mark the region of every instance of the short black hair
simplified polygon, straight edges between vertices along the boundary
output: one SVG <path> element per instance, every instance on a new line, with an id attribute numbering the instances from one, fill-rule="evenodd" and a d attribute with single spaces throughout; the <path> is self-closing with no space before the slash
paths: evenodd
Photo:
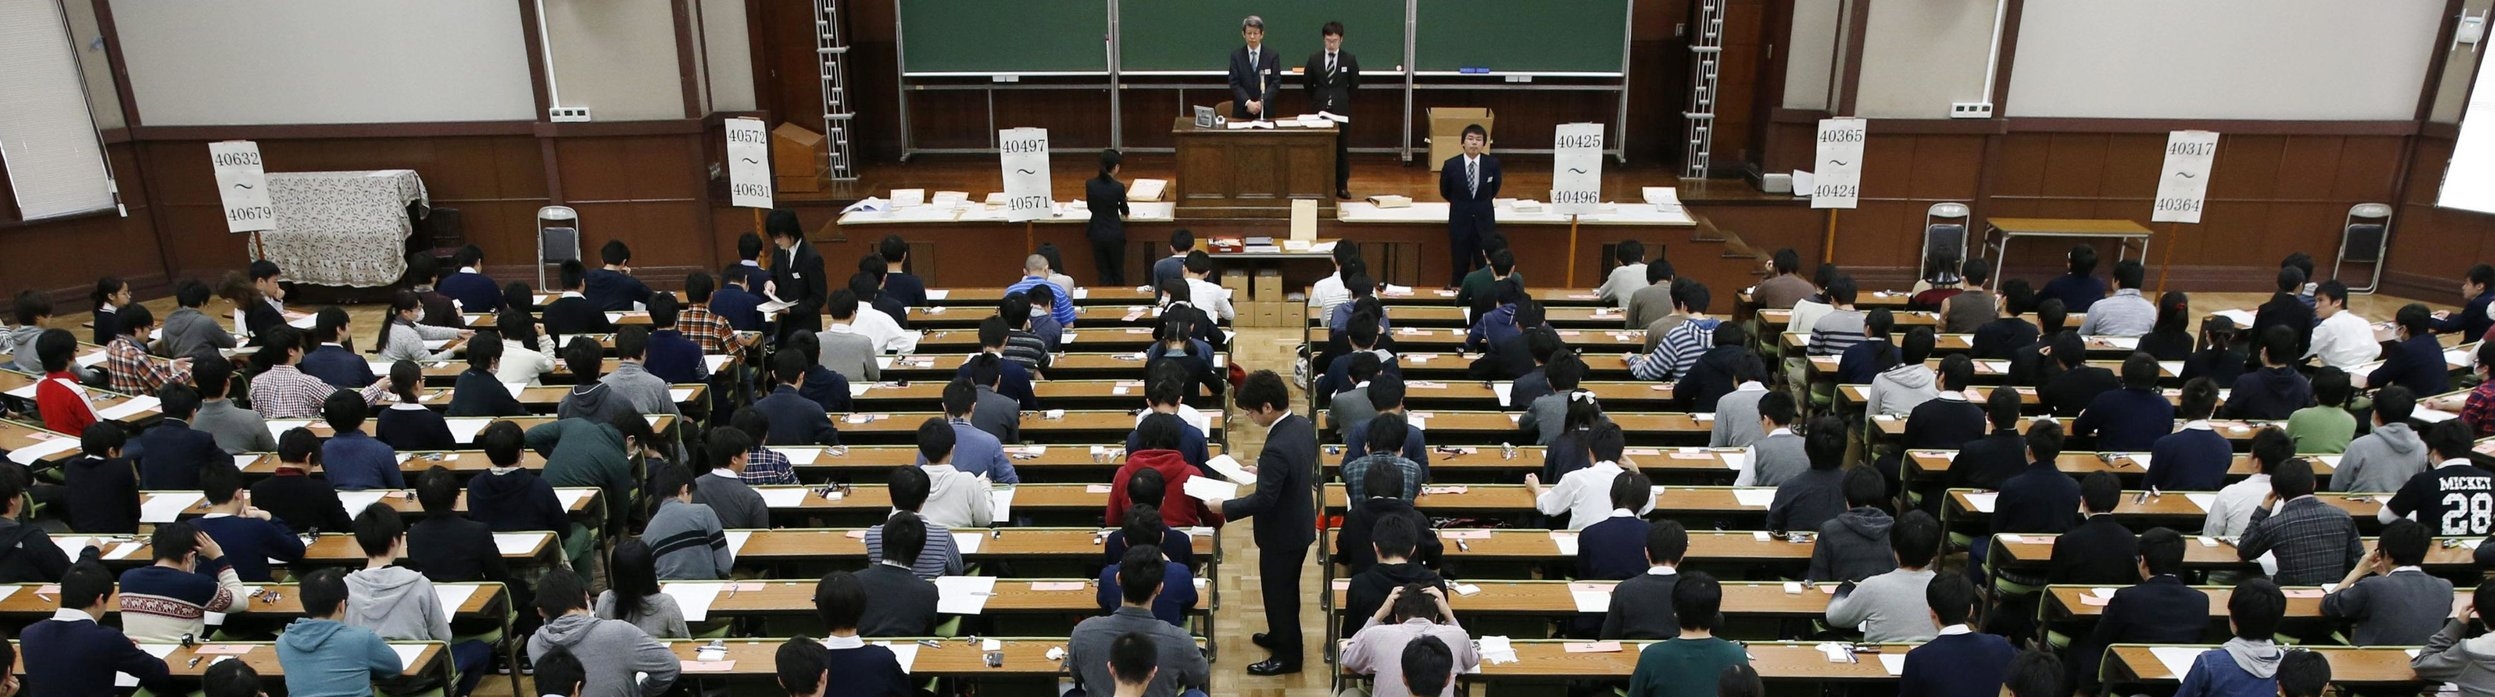
<path id="1" fill-rule="evenodd" d="M 2037 302 L 2034 311 L 2037 317 L 2037 324 L 2041 332 L 2047 334 L 2059 334 L 2065 327 L 2068 315 L 2067 305 L 2059 298 L 2046 298 Z"/>
<path id="2" fill-rule="evenodd" d="M 1621 427 L 1615 422 L 1604 420 L 1591 427 L 1583 436 L 1584 442 L 1594 458 L 1598 461 L 1618 461 L 1625 450 L 1625 435 Z"/>
<path id="3" fill-rule="evenodd" d="M 52 306 L 48 298 L 42 293 L 32 290 L 23 290 L 14 299 L 13 313 L 18 324 L 32 326 L 38 324 L 40 320 L 53 314 Z"/>
<path id="4" fill-rule="evenodd" d="M 2063 688 L 2063 668 L 2061 660 L 2050 652 L 2041 650 L 2022 651 L 2014 657 L 2008 669 L 2004 684 L 2011 697 L 2060 697 L 2068 693 Z"/>
<path id="5" fill-rule="evenodd" d="M 1898 517 L 1890 532 L 1889 543 L 1901 566 L 1917 568 L 1928 567 L 1938 555 L 1943 534 L 1941 527 L 1931 515 L 1920 509 L 1909 509 Z"/>
<path id="6" fill-rule="evenodd" d="M 650 329 L 637 325 L 618 327 L 614 337 L 614 349 L 617 356 L 624 359 L 636 359 L 645 356 Z"/>
<path id="7" fill-rule="evenodd" d="M 917 514 L 907 511 L 897 511 L 888 518 L 882 529 L 882 560 L 907 566 L 919 557 L 926 543 L 926 525 Z"/>
<path id="8" fill-rule="evenodd" d="M 818 582 L 813 599 L 817 613 L 828 629 L 833 631 L 854 630 L 858 628 L 867 602 L 865 589 L 852 573 L 847 571 L 835 571 L 822 577 Z"/>
<path id="9" fill-rule="evenodd" d="M 2423 437 L 2424 443 L 2432 453 L 2440 459 L 2467 458 L 2471 456 L 2472 444 L 2470 426 L 2458 419 L 2453 419 L 2434 424 L 2426 428 Z"/>
<path id="10" fill-rule="evenodd" d="M 2234 637 L 2255 641 L 2270 641 L 2285 613 L 2286 599 L 2279 587 L 2267 578 L 2256 578 L 2237 584 L 2227 604 L 2228 612 L 2235 626 Z"/>
<path id="11" fill-rule="evenodd" d="M 1689 536 L 1685 527 L 1679 522 L 1668 519 L 1651 523 L 1645 541 L 1645 550 L 1651 563 L 1660 564 L 1668 563 L 1677 565 L 1686 555 L 1689 545 Z"/>
<path id="12" fill-rule="evenodd" d="M 578 693 L 587 682 L 586 667 L 568 650 L 557 646 L 533 661 L 532 681 L 537 693 L 547 695 L 569 695 Z M 240 663 L 240 661 L 228 661 L 225 663 Z"/>
<path id="13" fill-rule="evenodd" d="M 2271 468 L 2271 488 L 2281 502 L 2312 494 L 2315 490 L 2315 475 L 2309 462 L 2301 458 L 2292 458 Z"/>
<path id="14" fill-rule="evenodd" d="M 1847 468 L 1843 476 L 1841 487 L 1846 504 L 1850 507 L 1859 508 L 1877 506 L 1887 495 L 1887 486 L 1883 477 L 1876 468 L 1865 466 Z"/>
<path id="15" fill-rule="evenodd" d="M 1260 370 L 1249 374 L 1237 390 L 1234 400 L 1240 408 L 1249 410 L 1266 409 L 1288 409 L 1292 403 L 1287 384 L 1279 375 L 1269 370 Z"/>
<path id="16" fill-rule="evenodd" d="M 1402 414 L 1383 413 L 1367 421 L 1367 437 L 1364 445 L 1370 453 L 1377 454 L 1396 455 L 1401 453 L 1408 439 L 1411 429 Z"/>
<path id="17" fill-rule="evenodd" d="M 1110 648 L 1109 665 L 1113 680 L 1129 684 L 1140 683 L 1150 678 L 1158 665 L 1158 650 L 1150 635 L 1140 632 L 1127 632 L 1115 638 Z"/>
<path id="18" fill-rule="evenodd" d="M 1163 551 L 1156 544 L 1129 539 L 1130 546 L 1118 564 L 1116 577 L 1123 600 L 1131 604 L 1147 604 L 1159 590 L 1164 581 L 1166 573 L 1166 562 Z"/>
<path id="19" fill-rule="evenodd" d="M 2112 276 L 2117 288 L 2137 290 L 2142 287 L 2144 280 L 2144 267 L 2139 261 L 2126 259 L 2118 262 L 2113 269 Z"/>
<path id="20" fill-rule="evenodd" d="M 2156 527 L 2143 532 L 2139 538 L 2138 553 L 2140 561 L 2151 575 L 2170 575 L 2179 573 L 2182 568 L 2186 550 L 2184 536 L 2178 531 L 2164 527 Z"/>
<path id="21" fill-rule="evenodd" d="M 756 445 L 755 440 L 743 431 L 731 425 L 724 425 L 712 428 L 708 433 L 705 445 L 706 464 L 710 470 L 724 470 L 730 468 L 736 458 L 744 455 Z"/>
<path id="22" fill-rule="evenodd" d="M 660 292 L 653 295 L 645 305 L 650 315 L 652 327 L 661 329 L 674 327 L 680 315 L 681 305 L 673 293 Z M 619 335 L 619 353 L 621 348 Z"/>
<path id="23" fill-rule="evenodd" d="M 2279 427 L 2272 425 L 2260 428 L 2251 439 L 2249 445 L 2249 453 L 2259 472 L 2266 474 L 2273 474 L 2277 466 L 2293 458 L 2295 453 L 2295 448 L 2292 437 Z"/>
<path id="24" fill-rule="evenodd" d="M 2067 256 L 2067 270 L 2070 275 L 2091 275 L 2098 263 L 2098 253 L 2092 245 L 2082 243 L 2073 246 Z"/>
<path id="25" fill-rule="evenodd" d="M 602 262 L 608 265 L 620 265 L 629 261 L 631 254 L 629 246 L 620 239 L 610 239 L 600 247 L 600 257 Z"/>
<path id="26" fill-rule="evenodd" d="M 324 617 L 336 614 L 348 600 L 350 594 L 344 571 L 337 568 L 324 568 L 312 572 L 300 580 L 297 591 L 306 614 L 315 617 Z M 545 602 L 541 594 L 541 605 Z"/>
<path id="27" fill-rule="evenodd" d="M 2395 324 L 2408 332 L 2409 336 L 2425 336 L 2430 332 L 2432 317 L 2431 311 L 2425 305 L 2418 303 L 2411 303 L 2401 307 L 2395 314 Z"/>
<path id="28" fill-rule="evenodd" d="M 201 491 L 210 505 L 222 505 L 231 501 L 244 488 L 242 475 L 238 466 L 231 459 L 212 459 L 202 464 L 200 472 Z"/>
<path id="29" fill-rule="evenodd" d="M 259 674 L 244 660 L 224 660 L 209 666 L 203 677 L 203 694 L 207 697 L 260 697 L 264 690 Z M 538 669 L 536 681 L 541 687 L 549 684 L 545 672 L 546 662 L 541 658 L 536 664 Z M 0 660 L 14 662 L 13 652 L 7 651 L 4 640 L 0 640 Z"/>
<path id="30" fill-rule="evenodd" d="M 1033 309 L 1028 296 L 1020 291 L 1008 294 L 999 301 L 997 315 L 1008 329 L 1025 329 L 1031 318 Z"/>
<path id="31" fill-rule="evenodd" d="M 2301 290 L 2301 286 L 2308 280 L 2308 274 L 2303 270 L 2294 266 L 2282 266 L 2278 271 L 2275 278 L 2276 287 L 2279 292 L 2293 294 Z"/>
<path id="32" fill-rule="evenodd" d="M 1453 680 L 1454 663 L 1450 648 L 1434 634 L 1426 634 L 1407 643 L 1399 656 L 1399 665 L 1402 671 L 1406 690 L 1412 695 L 1436 695 L 1445 691 L 1449 682 Z M 1479 126 L 1470 126 L 1468 132 L 1478 130 Z"/>
<path id="33" fill-rule="evenodd" d="M 1755 669 L 1745 664 L 1732 664 L 1726 666 L 1718 673 L 1716 697 L 1763 697 L 1765 690 L 1760 677 Z"/>
<path id="34" fill-rule="evenodd" d="M 513 467 L 519 463 L 525 443 L 525 435 L 515 422 L 498 420 L 487 425 L 478 435 L 475 442 L 486 454 L 490 463 L 496 467 Z"/>
<path id="35" fill-rule="evenodd" d="M 602 375 L 603 367 L 603 349 L 596 340 L 586 336 L 574 335 L 562 348 L 562 360 L 566 369 L 572 373 L 575 379 L 582 384 L 589 384 L 596 381 Z"/>
<path id="36" fill-rule="evenodd" d="M 1986 408 L 1988 420 L 1995 430 L 2006 431 L 2015 429 L 2023 404 L 2023 397 L 2014 389 L 2003 387 L 1994 389 L 1987 395 Z"/>
<path id="37" fill-rule="evenodd" d="M 1796 420 L 1798 407 L 1795 400 L 1790 394 L 1780 390 L 1770 390 L 1767 394 L 1760 397 L 1757 407 L 1761 416 L 1772 422 L 1781 426 L 1789 426 Z"/>
<path id="38" fill-rule="evenodd" d="M 2125 359 L 2121 367 L 2121 380 L 2125 388 L 2141 390 L 2155 390 L 2160 373 L 2160 368 L 2156 359 L 2145 352 L 2134 352 Z"/>
<path id="39" fill-rule="evenodd" d="M 2063 430 L 2059 423 L 2054 421 L 2039 421 L 2030 427 L 2024 441 L 2037 462 L 2051 462 L 2057 459 L 2063 450 L 2065 440 Z"/>
<path id="40" fill-rule="evenodd" d="M 498 329 L 487 329 L 479 331 L 473 335 L 473 340 L 465 344 L 468 363 L 472 369 L 480 371 L 490 371 L 504 354 L 503 339 Z"/>
<path id="41" fill-rule="evenodd" d="M 115 578 L 100 561 L 86 560 L 72 565 L 62 578 L 60 607 L 82 609 L 96 605 L 113 594 Z M 306 597 L 308 608 L 310 599 Z"/>
<path id="42" fill-rule="evenodd" d="M 1011 329 L 1004 318 L 996 316 L 991 316 L 981 321 L 977 329 L 977 336 L 980 346 L 984 348 L 1001 347 L 1005 346 Z"/>
<path id="43" fill-rule="evenodd" d="M 1815 470 L 1832 470 L 1843 466 L 1848 430 L 1844 420 L 1834 415 L 1821 415 L 1810 420 L 1803 435 L 1805 456 L 1809 461 L 1809 468 Z"/>
<path id="44" fill-rule="evenodd" d="M 323 401 L 321 411 L 324 423 L 340 434 L 360 429 L 367 417 L 368 407 L 363 398 L 355 392 L 341 389 L 331 392 Z"/>
<path id="45" fill-rule="evenodd" d="M 2381 532 L 2377 547 L 2397 566 L 2413 566 L 2421 564 L 2428 553 L 2431 536 L 2422 524 L 2411 518 L 2398 518 L 2385 525 Z"/>
<path id="46" fill-rule="evenodd" d="M 455 512 L 461 488 L 458 478 L 446 467 L 434 464 L 418 476 L 416 483 L 416 492 L 421 508 L 429 518 L 450 515 Z"/>
<path id="47" fill-rule="evenodd" d="M 118 424 L 108 421 L 98 421 L 84 428 L 80 435 L 80 450 L 83 455 L 100 459 L 111 457 L 112 451 L 126 447 L 128 435 Z"/>
<path id="48" fill-rule="evenodd" d="M 1669 290 L 1673 300 L 1691 313 L 1705 313 L 1711 303 L 1711 293 L 1705 284 L 1694 280 L 1685 283 L 1677 282 Z"/>
<path id="49" fill-rule="evenodd" d="M 550 571 L 537 582 L 535 605 L 543 617 L 550 619 L 575 610 L 587 609 L 588 605 L 586 581 L 574 571 L 563 569 L 556 569 Z"/>
<path id="50" fill-rule="evenodd" d="M 2178 400 L 2178 416 L 2186 420 L 2198 420 L 2210 418 L 2219 404 L 2219 389 L 2213 380 L 2205 376 L 2200 376 L 2186 382 L 2180 392 Z M 2126 373 L 2130 364 L 2126 362 Z M 2133 354 L 2139 356 L 2145 354 Z"/>
<path id="51" fill-rule="evenodd" d="M 2091 513 L 2111 513 L 2118 506 L 2121 493 L 2121 483 L 2112 473 L 2103 471 L 2093 472 L 2082 478 L 2080 485 L 2084 507 Z"/>
<path id="52" fill-rule="evenodd" d="M 1771 254 L 1770 263 L 1775 274 L 1780 275 L 1793 274 L 1798 272 L 1800 261 L 1799 253 L 1794 248 L 1780 248 Z"/>
<path id="53" fill-rule="evenodd" d="M 578 289 L 584 286 L 586 269 L 582 263 L 576 260 L 567 260 L 559 263 L 558 276 L 561 289 Z"/>
<path id="54" fill-rule="evenodd" d="M 1625 469 L 1615 476 L 1609 487 L 1609 500 L 1614 508 L 1635 512 L 1643 510 L 1654 495 L 1650 479 L 1641 470 Z"/>
<path id="55" fill-rule="evenodd" d="M 405 535 L 407 528 L 399 513 L 387 503 L 375 502 L 356 514 L 353 520 L 354 535 L 359 547 L 368 557 L 381 556 L 389 553 L 397 540 Z"/>
<path id="56" fill-rule="evenodd" d="M 1396 516 L 1381 518 L 1375 525 L 1372 532 L 1372 541 L 1381 557 L 1409 558 L 1417 545 L 1420 532 L 1408 518 Z"/>
<path id="57" fill-rule="evenodd" d="M 1973 611 L 1977 597 L 1972 582 L 1963 574 L 1943 573 L 1935 575 L 1927 585 L 1925 594 L 1928 608 L 1936 615 L 1942 626 L 1964 624 Z"/>
<path id="58" fill-rule="evenodd" d="M 1703 572 L 1693 571 L 1682 573 L 1673 590 L 1671 602 L 1679 627 L 1685 630 L 1711 629 L 1716 625 L 1722 601 L 1722 591 L 1720 583 L 1710 575 Z M 1955 574 L 1941 574 L 1946 577 Z"/>
<path id="59" fill-rule="evenodd" d="M 2320 697 L 2332 679 L 2332 671 L 2328 659 L 2317 652 L 2301 649 L 2292 649 L 2287 651 L 2277 667 L 2275 675 L 2282 697 Z"/>
<path id="60" fill-rule="evenodd" d="M 1371 407 L 1382 411 L 1403 406 L 1408 398 L 1406 384 L 1398 374 L 1381 371 L 1371 379 L 1367 394 Z"/>
<path id="61" fill-rule="evenodd" d="M 957 443 L 957 436 L 950 424 L 943 418 L 931 417 L 922 422 L 915 435 L 915 441 L 918 446 L 919 454 L 929 462 L 937 462 L 951 456 Z"/>
<path id="62" fill-rule="evenodd" d="M 2316 369 L 2310 381 L 2317 405 L 2332 408 L 2344 408 L 2354 390 L 2351 378 L 2347 372 L 2333 366 L 2322 366 Z"/>
<path id="63" fill-rule="evenodd" d="M 1941 360 L 1937 372 L 1941 389 L 1951 391 L 1965 390 L 1971 383 L 1974 372 L 1974 364 L 1967 354 L 1954 353 Z M 1915 349 L 1918 334 L 1927 337 L 1931 336 L 1924 328 L 1918 327 L 1907 336 L 1906 350 L 1910 357 Z"/>
<path id="64" fill-rule="evenodd" d="M 931 481 L 925 471 L 915 466 L 900 466 L 892 469 L 888 475 L 887 490 L 891 506 L 897 510 L 915 512 L 921 509 L 931 492 Z"/>
<path id="65" fill-rule="evenodd" d="M 186 521 L 175 522 L 156 526 L 149 539 L 153 559 L 160 561 L 178 561 L 199 549 L 197 538 L 201 531 L 194 525 Z"/>
<path id="66" fill-rule="evenodd" d="M 1181 228 L 1173 231 L 1169 238 L 1169 247 L 1174 251 L 1188 250 L 1193 248 L 1195 244 L 1195 237 L 1190 230 Z"/>

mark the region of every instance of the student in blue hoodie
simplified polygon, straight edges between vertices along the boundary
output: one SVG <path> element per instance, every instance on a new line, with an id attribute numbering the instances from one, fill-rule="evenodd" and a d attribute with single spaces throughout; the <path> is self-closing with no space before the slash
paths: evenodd
<path id="1" fill-rule="evenodd" d="M 2285 597 L 2277 585 L 2266 579 L 2252 579 L 2236 585 L 2228 602 L 2229 623 L 2234 636 L 2218 648 L 2201 653 L 2181 681 L 2176 697 L 2271 697 L 2278 694 L 2277 672 L 2286 652 L 2271 639 L 2285 612 Z"/>
<path id="2" fill-rule="evenodd" d="M 349 595 L 348 583 L 342 570 L 324 569 L 305 576 L 297 590 L 306 615 L 288 625 L 275 642 L 288 694 L 292 697 L 362 697 L 372 695 L 374 681 L 398 678 L 405 668 L 395 651 L 376 633 L 344 623 Z"/>
<path id="3" fill-rule="evenodd" d="M 2071 434 L 2077 437 L 2094 437 L 2097 450 L 2136 452 L 2147 449 L 2174 429 L 2175 408 L 2158 389 L 2160 368 L 2156 359 L 2147 353 L 2135 352 L 2123 361 L 2120 375 L 2124 389 L 2107 391 L 2097 395 L 2073 422 Z"/>

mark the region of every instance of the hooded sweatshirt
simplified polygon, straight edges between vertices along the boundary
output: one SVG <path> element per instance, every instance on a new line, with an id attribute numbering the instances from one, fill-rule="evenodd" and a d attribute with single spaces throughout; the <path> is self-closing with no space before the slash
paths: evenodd
<path id="1" fill-rule="evenodd" d="M 403 672 L 403 665 L 397 654 L 377 635 L 370 631 L 328 619 L 304 618 L 290 623 L 275 641 L 280 661 L 284 667 L 286 691 L 294 697 L 359 697 L 373 695 L 373 681 L 398 677 Z"/>
<path id="2" fill-rule="evenodd" d="M 1214 515 L 1203 507 L 1202 503 L 1184 491 L 1183 484 L 1197 473 L 1196 468 L 1187 462 L 1182 452 L 1177 450 L 1141 450 L 1133 453 L 1114 475 L 1105 520 L 1108 525 L 1121 525 L 1127 508 L 1131 505 L 1128 493 L 1129 482 L 1136 473 L 1145 469 L 1158 470 L 1165 485 L 1163 497 L 1157 505 L 1164 523 L 1171 527 L 1188 527 L 1207 524 L 1214 521 Z"/>
<path id="3" fill-rule="evenodd" d="M 585 697 L 653 697 L 666 691 L 678 679 L 680 662 L 670 650 L 630 623 L 612 620 L 601 620 L 587 614 L 573 613 L 550 620 L 528 638 L 528 651 L 532 660 L 541 660 L 553 649 L 562 649 L 579 658 L 588 670 L 581 694 Z M 636 682 L 635 673 L 646 674 L 646 679 Z"/>
<path id="4" fill-rule="evenodd" d="M 2292 367 L 2264 368 L 2242 374 L 2236 380 L 2224 406 L 2222 418 L 2256 420 L 2285 420 L 2314 401 L 2310 382 Z"/>
<path id="5" fill-rule="evenodd" d="M 1814 581 L 1862 581 L 1872 576 L 1889 572 L 1896 568 L 1896 561 L 1889 542 L 1889 533 L 1895 522 L 1889 514 L 1875 507 L 1854 507 L 1822 524 L 1805 577 Z"/>
<path id="6" fill-rule="evenodd" d="M 2201 653 L 2181 682 L 2177 697 L 2272 697 L 2278 693 L 2275 675 L 2278 666 L 2286 652 L 2269 640 L 2255 641 L 2235 637 L 2217 648 Z"/>
<path id="7" fill-rule="evenodd" d="M 452 637 L 446 613 L 431 583 L 422 573 L 400 566 L 393 566 L 355 571 L 344 578 L 350 590 L 345 621 L 348 625 L 373 631 L 388 640 L 409 641 L 449 641 Z"/>
<path id="8" fill-rule="evenodd" d="M 615 415 L 635 412 L 630 400 L 602 381 L 574 386 L 558 404 L 557 416 L 561 419 L 582 418 L 601 424 L 610 423 Z"/>
<path id="9" fill-rule="evenodd" d="M 1344 606 L 1346 623 L 1353 632 L 1379 609 L 1394 589 L 1412 583 L 1423 583 L 1443 587 L 1445 583 L 1437 572 L 1417 562 L 1407 561 L 1402 563 L 1378 562 L 1352 578 L 1346 593 Z"/>
<path id="10" fill-rule="evenodd" d="M 2427 640 L 2425 646 L 2411 662 L 2411 667 L 2421 679 L 2433 682 L 2448 682 L 2458 686 L 2460 694 L 2473 697 L 2495 696 L 2495 633 L 2464 639 L 2465 625 L 2458 621 L 2447 621 L 2442 630 Z"/>
<path id="11" fill-rule="evenodd" d="M 34 343 L 45 327 L 30 325 L 21 325 L 7 328 L 6 345 L 11 350 L 13 368 L 21 372 L 38 375 L 45 374 Z M 97 378 L 93 371 L 72 361 L 69 369 L 82 383 Z"/>
<path id="12" fill-rule="evenodd" d="M 203 349 L 234 348 L 236 344 L 235 338 L 213 319 L 196 308 L 183 307 L 172 311 L 162 322 L 162 339 L 160 345 L 165 353 L 178 358 L 191 355 Z"/>
<path id="13" fill-rule="evenodd" d="M 1901 364 L 1880 372 L 1874 378 L 1867 394 L 1866 413 L 1874 415 L 1906 415 L 1922 403 L 1937 396 L 1936 377 L 1934 371 L 1921 364 Z"/>
<path id="14" fill-rule="evenodd" d="M 2413 476 L 2429 468 L 2430 458 L 2419 436 L 2409 423 L 2403 420 L 2378 426 L 2369 434 L 2350 442 L 2335 471 L 2322 489 L 2326 491 L 2361 492 L 2396 492 Z"/>

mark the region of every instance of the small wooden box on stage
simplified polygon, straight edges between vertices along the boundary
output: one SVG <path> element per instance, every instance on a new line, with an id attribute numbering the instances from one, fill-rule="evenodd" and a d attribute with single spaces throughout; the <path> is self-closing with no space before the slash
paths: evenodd
<path id="1" fill-rule="evenodd" d="M 1288 219 L 1293 199 L 1315 199 L 1328 214 L 1333 210 L 1335 129 L 1331 125 L 1315 128 L 1277 125 L 1273 128 L 1232 129 L 1225 127 L 1199 128 L 1192 117 L 1176 117 L 1173 129 L 1178 169 L 1177 176 L 1176 216 L 1180 219 L 1233 218 Z"/>

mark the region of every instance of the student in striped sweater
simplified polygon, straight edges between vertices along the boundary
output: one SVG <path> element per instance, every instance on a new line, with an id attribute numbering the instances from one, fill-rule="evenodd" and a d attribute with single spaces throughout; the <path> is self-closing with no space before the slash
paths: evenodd
<path id="1" fill-rule="evenodd" d="M 1849 349 L 1867 339 L 1867 316 L 1854 307 L 1858 289 L 1852 278 L 1839 278 L 1827 286 L 1825 294 L 1833 309 L 1812 323 L 1806 354 L 1813 357 L 1826 356 L 1839 356 Z"/>
<path id="2" fill-rule="evenodd" d="M 1671 289 L 1675 312 L 1686 318 L 1681 324 L 1666 332 L 1656 350 L 1646 356 L 1632 356 L 1628 360 L 1633 376 L 1642 380 L 1673 380 L 1686 374 L 1697 363 L 1699 356 L 1714 346 L 1714 329 L 1723 321 L 1705 315 L 1711 300 L 1710 292 L 1702 283 L 1688 281 L 1676 285 Z"/>
<path id="3" fill-rule="evenodd" d="M 190 638 L 205 639 L 204 613 L 223 613 L 246 601 L 241 580 L 225 559 L 223 550 L 214 539 L 186 521 L 156 526 L 150 540 L 155 563 L 124 572 L 120 578 L 119 608 L 124 632 L 135 640 L 153 642 L 178 642 Z"/>

